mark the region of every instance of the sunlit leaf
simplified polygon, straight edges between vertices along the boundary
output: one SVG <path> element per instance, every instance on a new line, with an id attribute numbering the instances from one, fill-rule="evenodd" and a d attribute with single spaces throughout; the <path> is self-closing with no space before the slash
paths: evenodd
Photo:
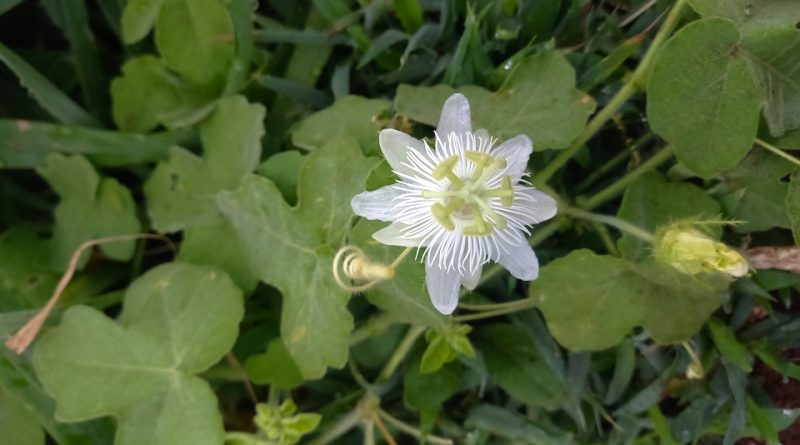
<path id="1" fill-rule="evenodd" d="M 75 306 L 66 311 L 60 325 L 43 336 L 39 341 L 34 354 L 35 369 L 44 386 L 57 402 L 56 414 L 59 419 L 72 422 L 112 415 L 118 422 L 115 445 L 137 445 L 145 443 L 156 445 L 217 445 L 222 442 L 224 432 L 216 398 L 208 384 L 194 375 L 216 363 L 233 345 L 243 313 L 241 292 L 225 274 L 215 269 L 179 263 L 172 263 L 152 270 L 131 284 L 126 292 L 124 308 L 117 323 L 98 311 L 84 306 Z"/>
<path id="2" fill-rule="evenodd" d="M 65 269 L 74 252 L 83 242 L 96 238 L 137 233 L 141 231 L 141 225 L 136 214 L 136 205 L 128 189 L 115 179 L 101 177 L 90 163 L 82 156 L 74 156 L 68 157 L 55 153 L 48 156 L 46 164 L 37 170 L 61 198 L 55 212 L 55 226 L 53 234 L 51 264 L 57 270 Z M 133 239 L 111 243 L 101 244 L 100 249 L 110 258 L 118 260 L 128 260 L 133 253 L 134 245 Z M 89 255 L 87 251 L 79 264 L 84 264 Z"/>
<path id="3" fill-rule="evenodd" d="M 669 183 L 658 174 L 653 172 L 643 175 L 627 187 L 618 212 L 618 217 L 652 233 L 656 232 L 660 227 L 677 221 L 688 220 L 719 219 L 720 205 L 703 190 L 689 183 Z M 626 259 L 641 260 L 650 255 L 651 246 L 646 242 L 625 232 L 618 242 L 620 250 Z M 720 233 L 720 226 L 709 227 L 712 233 Z"/>
<path id="4" fill-rule="evenodd" d="M 3 445 L 45 445 L 45 436 L 43 431 L 27 408 L 16 400 L 0 386 L 0 429 L 3 433 Z"/>
<path id="5" fill-rule="evenodd" d="M 156 44 L 168 67 L 178 73 L 188 82 L 195 85 L 206 86 L 213 90 L 220 88 L 224 83 L 234 55 L 234 31 L 232 22 L 227 9 L 221 0 L 169 0 L 162 4 L 155 27 Z"/>
<path id="6" fill-rule="evenodd" d="M 358 96 L 346 96 L 336 100 L 333 105 L 304 119 L 292 132 L 292 142 L 298 147 L 309 150 L 319 148 L 331 139 L 347 136 L 355 138 L 366 155 L 373 155 L 379 153 L 378 146 L 378 134 L 382 126 L 381 113 L 391 108 L 391 102 L 380 99 L 368 99 Z"/>
<path id="7" fill-rule="evenodd" d="M 608 255 L 598 255 L 586 250 L 575 250 L 565 257 L 553 261 L 541 270 L 540 278 L 532 284 L 530 293 L 543 313 L 552 334 L 561 344 L 572 350 L 599 350 L 608 348 L 622 341 L 634 326 L 643 326 L 656 341 L 667 343 L 684 341 L 699 330 L 707 318 L 719 305 L 719 293 L 727 287 L 727 280 L 715 275 L 690 277 L 654 264 L 637 265 Z"/>
<path id="8" fill-rule="evenodd" d="M 335 283 L 332 273 L 332 261 L 335 250 L 342 246 L 352 215 L 349 203 L 352 197 L 363 189 L 368 174 L 376 164 L 376 160 L 363 157 L 356 141 L 349 138 L 330 142 L 310 155 L 301 169 L 298 194 L 298 206 L 288 207 L 276 185 L 262 176 L 247 175 L 238 191 L 220 193 L 218 201 L 220 208 L 236 228 L 252 263 L 256 266 L 261 280 L 278 288 L 284 296 L 281 323 L 281 335 L 286 348 L 306 378 L 320 378 L 329 366 L 340 367 L 346 363 L 349 334 L 354 324 L 346 305 L 350 295 Z"/>
<path id="9" fill-rule="evenodd" d="M 800 3 L 792 0 L 690 0 L 689 2 L 702 16 L 727 18 L 739 26 L 742 37 L 741 45 L 745 55 L 751 62 L 767 98 L 763 114 L 773 136 L 779 136 L 788 131 L 800 128 L 800 50 L 800 33 L 797 29 L 797 24 L 800 20 Z"/>
<path id="10" fill-rule="evenodd" d="M 649 80 L 647 113 L 653 130 L 674 145 L 677 157 L 686 167 L 704 177 L 711 177 L 734 165 L 744 158 L 755 140 L 758 124 L 758 117 L 763 101 L 763 93 L 752 75 L 749 63 L 739 45 L 741 37 L 737 26 L 728 20 L 712 18 L 691 23 L 675 34 L 659 52 Z"/>
<path id="11" fill-rule="evenodd" d="M 594 111 L 595 103 L 591 97 L 575 88 L 575 72 L 561 54 L 556 52 L 548 52 L 525 59 L 516 67 L 504 86 L 497 93 L 473 86 L 462 87 L 457 90 L 444 85 L 433 87 L 416 87 L 402 84 L 398 89 L 395 104 L 397 111 L 413 120 L 433 126 L 437 125 L 442 105 L 449 96 L 457 91 L 463 93 L 470 101 L 474 129 L 484 128 L 494 137 L 504 140 L 523 134 L 530 136 L 536 149 L 565 148 L 581 131 L 589 115 Z"/>
<path id="12" fill-rule="evenodd" d="M 113 101 L 113 114 L 116 125 L 122 130 L 140 132 L 146 132 L 155 128 L 160 124 L 167 124 L 171 116 L 200 105 L 203 101 L 202 95 L 192 91 L 178 78 L 168 71 L 162 60 L 152 56 L 142 56 L 129 60 L 122 68 L 122 76 L 112 81 L 111 90 Z"/>

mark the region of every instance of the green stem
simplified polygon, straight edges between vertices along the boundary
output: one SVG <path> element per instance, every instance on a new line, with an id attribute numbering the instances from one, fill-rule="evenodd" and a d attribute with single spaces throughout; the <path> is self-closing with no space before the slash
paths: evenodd
<path id="1" fill-rule="evenodd" d="M 274 385 L 270 385 L 268 395 L 268 404 L 274 407 L 280 406 L 281 402 L 281 397 L 280 390 L 275 387 Z"/>
<path id="2" fill-rule="evenodd" d="M 639 65 L 628 80 L 603 109 L 592 118 L 583 131 L 573 142 L 569 147 L 564 150 L 539 173 L 534 181 L 534 185 L 538 186 L 545 183 L 577 153 L 579 149 L 613 117 L 616 113 L 639 88 L 651 70 L 651 66 L 659 49 L 672 32 L 679 20 L 686 4 L 686 0 L 677 0 L 662 26 L 658 32 Z"/>
<path id="3" fill-rule="evenodd" d="M 450 439 L 440 437 L 432 435 L 426 435 L 420 430 L 392 416 L 383 410 L 379 410 L 379 416 L 388 423 L 392 425 L 400 431 L 410 435 L 418 439 L 425 437 L 427 443 L 435 445 L 454 445 L 454 442 Z"/>
<path id="4" fill-rule="evenodd" d="M 636 140 L 630 148 L 621 151 L 592 173 L 576 187 L 576 191 L 580 193 L 587 189 L 591 186 L 599 179 L 616 167 L 625 160 L 634 155 L 656 136 L 651 132 L 647 132 L 643 136 Z"/>
<path id="5" fill-rule="evenodd" d="M 596 214 L 575 208 L 568 208 L 563 211 L 564 213 L 589 221 L 596 222 L 608 225 L 648 242 L 652 242 L 654 239 L 654 235 L 629 222 L 623 220 L 609 215 L 604 215 Z"/>
<path id="6" fill-rule="evenodd" d="M 423 326 L 411 326 L 403 339 L 387 362 L 385 366 L 381 371 L 376 379 L 375 384 L 379 384 L 389 379 L 394 373 L 399 365 L 401 364 L 412 348 L 417 339 L 422 335 L 426 328 Z"/>
<path id="7" fill-rule="evenodd" d="M 620 253 L 607 227 L 603 224 L 595 221 L 592 225 L 601 239 L 605 246 L 609 254 L 616 256 L 620 256 Z"/>
<path id="8" fill-rule="evenodd" d="M 612 199 L 624 191 L 627 186 L 641 175 L 654 169 L 673 157 L 674 151 L 673 146 L 667 146 L 652 156 L 638 167 L 605 188 L 596 194 L 582 202 L 579 202 L 580 207 L 586 210 L 590 210 L 599 206 Z"/>
<path id="9" fill-rule="evenodd" d="M 519 305 L 519 300 L 507 301 L 509 302 L 499 303 L 475 304 L 459 303 L 459 308 L 466 310 L 479 312 L 486 311 L 491 311 L 503 309 Z"/>
<path id="10" fill-rule="evenodd" d="M 515 305 L 510 305 L 504 308 L 472 314 L 453 317 L 454 321 L 461 323 L 464 322 L 490 318 L 531 309 L 536 305 L 535 301 L 529 298 L 518 300 Z"/>
<path id="11" fill-rule="evenodd" d="M 389 313 L 382 312 L 371 317 L 360 327 L 352 332 L 349 344 L 351 347 L 369 338 L 383 334 L 386 330 L 396 323 L 396 319 Z"/>
<path id="12" fill-rule="evenodd" d="M 760 139 L 756 139 L 756 143 L 771 152 L 781 157 L 798 166 L 800 166 L 800 160 L 788 154 L 779 148 L 764 141 Z"/>
<path id="13" fill-rule="evenodd" d="M 309 443 L 309 445 L 327 445 L 346 433 L 357 425 L 362 421 L 362 417 L 358 410 L 354 409 L 342 417 L 330 428 Z"/>

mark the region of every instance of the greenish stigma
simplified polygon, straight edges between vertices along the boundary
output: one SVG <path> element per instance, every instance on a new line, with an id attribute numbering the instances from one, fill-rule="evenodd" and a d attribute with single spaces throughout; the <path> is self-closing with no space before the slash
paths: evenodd
<path id="1" fill-rule="evenodd" d="M 513 204 L 514 191 L 510 175 L 502 176 L 500 188 L 490 189 L 483 187 L 491 174 L 506 167 L 506 161 L 483 152 L 473 151 L 466 151 L 465 158 L 476 166 L 470 178 L 464 179 L 456 175 L 455 168 L 460 159 L 458 155 L 453 155 L 443 160 L 433 169 L 432 176 L 438 180 L 447 178 L 450 182 L 449 189 L 441 191 L 422 191 L 422 198 L 440 200 L 431 206 L 431 214 L 438 223 L 448 231 L 456 230 L 456 220 L 466 223 L 461 232 L 467 236 L 488 236 L 496 229 L 504 229 L 507 225 L 506 219 L 494 210 L 487 201 L 491 198 L 499 198 L 502 206 L 508 208 Z"/>

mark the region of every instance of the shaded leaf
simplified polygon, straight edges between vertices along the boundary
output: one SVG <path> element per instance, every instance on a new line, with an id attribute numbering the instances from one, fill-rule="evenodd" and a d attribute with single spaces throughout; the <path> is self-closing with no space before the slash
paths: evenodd
<path id="1" fill-rule="evenodd" d="M 48 263 L 49 247 L 46 241 L 38 237 L 34 232 L 21 227 L 8 230 L 0 235 L 0 258 L 13 258 L 13 261 L 0 261 L 0 312 L 37 307 L 43 305 L 49 297 L 56 285 L 58 279 L 47 267 Z"/>
<path id="2" fill-rule="evenodd" d="M 290 150 L 274 154 L 261 163 L 257 169 L 257 173 L 269 179 L 278 187 L 287 203 L 294 205 L 297 200 L 297 189 L 299 173 L 301 166 L 304 161 L 304 157 L 301 152 L 294 150 Z"/>
<path id="3" fill-rule="evenodd" d="M 461 387 L 461 378 L 463 371 L 462 365 L 457 362 L 446 364 L 436 371 L 431 373 L 423 373 L 420 369 L 419 360 L 415 360 L 410 364 L 403 381 L 403 397 L 406 405 L 412 409 L 423 410 L 439 407 Z"/>
<path id="4" fill-rule="evenodd" d="M 527 404 L 552 410 L 561 406 L 567 396 L 563 383 L 550 367 L 542 360 L 532 340 L 525 330 L 514 325 L 496 324 L 476 330 L 475 339 L 479 349 L 483 354 L 487 369 L 495 382 L 513 397 Z"/>
<path id="5" fill-rule="evenodd" d="M 739 342 L 736 338 L 735 334 L 731 328 L 715 318 L 710 318 L 708 325 L 712 339 L 719 350 L 725 358 L 745 372 L 750 373 L 753 367 L 753 358 L 746 346 Z"/>
<path id="6" fill-rule="evenodd" d="M 789 217 L 794 238 L 795 244 L 800 245 L 800 172 L 795 172 L 791 177 L 789 184 L 788 192 L 786 198 L 786 208 Z"/>
<path id="7" fill-rule="evenodd" d="M 280 338 L 276 338 L 271 341 L 263 354 L 257 354 L 249 357 L 245 364 L 245 368 L 248 374 L 254 383 L 261 385 L 269 385 L 276 388 L 283 389 L 288 389 L 301 385 L 304 380 L 302 375 L 293 360 L 289 354 Z"/>
<path id="8" fill-rule="evenodd" d="M 736 230 L 743 232 L 761 231 L 776 227 L 790 228 L 790 222 L 786 207 L 789 185 L 781 180 L 795 169 L 791 163 L 764 150 L 756 150 L 737 166 L 722 175 L 722 190 L 728 194 L 726 202 L 726 213 L 734 219 L 743 221 L 743 224 L 735 226 Z"/>
<path id="9" fill-rule="evenodd" d="M 521 414 L 492 405 L 483 404 L 478 406 L 471 411 L 467 420 L 467 424 L 503 437 L 511 438 L 517 443 L 536 445 L 542 444 L 555 445 L 571 445 L 575 443 L 572 433 L 561 431 L 553 431 L 554 427 L 550 426 L 550 431 L 546 430 Z"/>

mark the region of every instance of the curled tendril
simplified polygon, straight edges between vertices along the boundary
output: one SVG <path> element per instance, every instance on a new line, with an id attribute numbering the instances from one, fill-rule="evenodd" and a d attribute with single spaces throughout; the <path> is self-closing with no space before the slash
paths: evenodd
<path id="1" fill-rule="evenodd" d="M 367 290 L 381 282 L 393 279 L 395 275 L 395 269 L 405 256 L 410 252 L 411 248 L 405 249 L 392 264 L 388 265 L 371 261 L 367 255 L 359 247 L 352 245 L 346 245 L 339 250 L 333 260 L 333 273 L 336 283 L 343 289 L 350 292 L 359 292 Z M 353 281 L 362 282 L 362 284 L 354 285 L 346 282 L 342 277 L 342 273 L 348 278 Z"/>

